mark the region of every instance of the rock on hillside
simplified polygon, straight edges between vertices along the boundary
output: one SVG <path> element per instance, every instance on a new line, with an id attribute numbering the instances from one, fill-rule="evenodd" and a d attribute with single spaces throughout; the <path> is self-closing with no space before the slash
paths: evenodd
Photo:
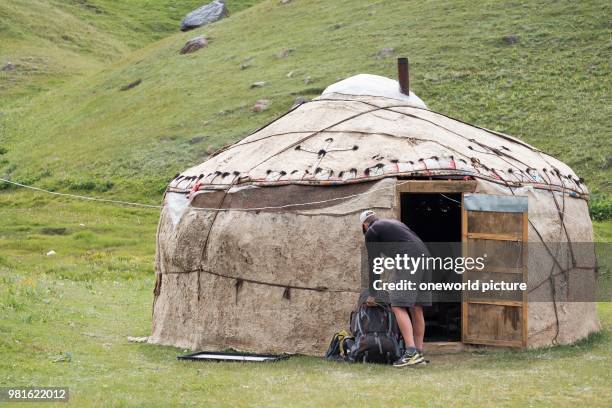
<path id="1" fill-rule="evenodd" d="M 219 20 L 225 17 L 230 16 L 224 0 L 214 0 L 214 1 L 191 12 L 186 15 L 181 22 L 181 31 L 185 31 L 206 25 Z"/>
<path id="2" fill-rule="evenodd" d="M 204 36 L 199 36 L 189 40 L 182 48 L 180 51 L 180 54 L 186 54 L 195 52 L 200 49 L 207 46 L 208 44 L 208 39 Z"/>

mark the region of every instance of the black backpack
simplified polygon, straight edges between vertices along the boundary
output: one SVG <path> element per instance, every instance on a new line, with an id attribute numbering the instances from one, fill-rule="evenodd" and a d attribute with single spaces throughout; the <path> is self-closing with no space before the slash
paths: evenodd
<path id="1" fill-rule="evenodd" d="M 350 329 L 355 341 L 347 353 L 348 360 L 354 362 L 391 364 L 401 356 L 401 335 L 389 302 L 379 300 L 374 301 L 367 290 L 360 295 L 356 310 L 351 313 L 350 320 Z"/>

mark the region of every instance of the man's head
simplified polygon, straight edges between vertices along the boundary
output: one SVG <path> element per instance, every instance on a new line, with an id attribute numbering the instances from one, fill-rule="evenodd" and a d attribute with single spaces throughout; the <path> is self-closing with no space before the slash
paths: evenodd
<path id="1" fill-rule="evenodd" d="M 366 210 L 361 213 L 359 218 L 362 226 L 362 230 L 364 234 L 372 223 L 378 219 L 375 212 L 371 210 Z"/>

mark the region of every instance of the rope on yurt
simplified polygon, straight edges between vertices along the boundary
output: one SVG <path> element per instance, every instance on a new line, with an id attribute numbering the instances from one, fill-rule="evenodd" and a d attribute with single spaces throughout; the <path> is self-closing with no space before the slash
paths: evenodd
<path id="1" fill-rule="evenodd" d="M 283 114 L 270 121 L 264 125 L 252 132 L 246 137 L 248 137 L 262 130 L 296 110 L 301 107 L 305 103 L 300 103 Z M 227 150 L 241 144 L 242 139 L 237 142 L 222 148 L 214 152 L 211 156 L 211 158 Z M 254 140 L 257 141 L 265 138 Z M 251 143 L 249 142 L 243 143 L 244 144 Z"/>
<path id="2" fill-rule="evenodd" d="M 436 114 L 469 126 L 473 127 L 502 138 L 513 143 L 519 144 L 534 151 L 540 151 L 538 149 L 508 135 L 470 123 L 464 121 L 439 112 L 434 111 L 430 109 L 406 104 L 400 105 L 389 105 L 388 107 L 402 108 L 403 107 L 427 112 Z M 307 103 L 335 101 L 348 102 L 357 102 L 372 106 L 379 106 L 370 102 L 354 99 L 315 99 L 307 102 Z M 380 98 L 388 99 L 396 102 L 396 99 L 380 96 Z M 341 94 L 345 96 L 349 94 Z M 400 111 L 395 113 L 401 113 Z"/>
<path id="3" fill-rule="evenodd" d="M 232 148 L 256 142 L 272 137 L 284 135 L 289 134 L 293 134 L 315 132 L 322 132 L 320 131 L 294 131 L 290 132 L 286 132 L 265 136 L 258 139 L 253 140 L 245 142 L 243 139 L 233 144 L 218 150 L 212 155 L 214 156 Z M 281 115 L 254 131 L 250 133 L 247 137 L 251 136 L 264 129 L 300 107 L 305 104 L 319 102 L 328 102 L 328 99 L 315 99 L 310 101 L 299 104 L 294 107 L 287 112 Z M 335 99 L 334 101 L 352 102 L 360 102 L 368 105 L 373 107 L 380 108 L 376 105 L 362 101 L 339 99 Z M 397 107 L 404 107 L 410 105 L 400 105 Z"/>
<path id="4" fill-rule="evenodd" d="M 258 139 L 234 145 L 233 147 L 241 146 L 252 143 L 258 142 L 262 140 L 274 137 L 283 136 L 294 134 L 311 133 L 335 133 L 352 134 L 368 134 L 367 132 L 354 130 L 344 130 L 340 131 L 328 129 L 323 131 L 319 130 L 290 131 L 271 134 Z M 388 137 L 404 139 L 412 139 L 436 144 L 468 159 L 472 159 L 469 156 L 450 146 L 448 146 L 436 140 L 419 137 L 410 137 L 400 136 L 384 132 L 377 131 L 376 134 Z M 520 167 L 505 160 L 504 161 L 520 170 Z M 494 153 L 484 152 L 482 153 L 494 155 Z M 328 152 L 338 151 L 340 150 L 328 150 Z M 352 148 L 348 149 L 342 149 L 345 150 L 355 150 Z M 302 148 L 301 151 L 307 151 L 306 149 Z M 311 153 L 317 153 L 316 151 Z"/>
<path id="5" fill-rule="evenodd" d="M 551 291 L 553 307 L 555 315 L 556 325 L 556 333 L 552 341 L 553 344 L 557 344 L 557 340 L 559 333 L 560 329 L 560 325 L 557 307 L 556 298 L 556 290 L 555 285 L 554 274 L 553 274 L 555 266 L 558 266 L 562 274 L 563 273 L 563 269 L 559 263 L 555 255 L 554 256 L 545 241 L 544 241 L 542 236 L 531 220 L 527 220 L 534 230 L 554 262 L 552 266 L 549 275 L 538 287 L 542 284 L 548 280 L 551 287 Z M 533 288 L 529 290 L 531 292 L 536 288 Z"/>
<path id="6" fill-rule="evenodd" d="M 340 120 L 320 130 L 313 132 L 308 135 L 289 145 L 251 167 L 247 172 L 247 174 L 257 167 L 276 156 L 292 148 L 317 135 L 317 134 L 325 132 L 326 130 L 346 122 L 363 115 L 384 109 L 380 107 L 376 107 L 375 109 L 366 110 L 350 116 Z"/>
<path id="7" fill-rule="evenodd" d="M 543 237 L 533 222 L 528 218 L 528 222 L 531 226 L 553 260 L 553 264 L 551 266 L 551 270 L 548 277 L 535 287 L 529 289 L 530 293 L 540 286 L 548 280 L 551 286 L 551 294 L 554 312 L 555 316 L 556 330 L 552 343 L 556 345 L 558 336 L 560 331 L 560 325 L 557 307 L 556 298 L 556 291 L 554 277 L 554 269 L 557 265 L 562 272 L 563 270 L 562 266 L 559 263 L 556 257 L 552 252 L 544 240 Z M 510 186 L 509 189 L 513 196 L 516 195 L 514 191 Z"/>
<path id="8" fill-rule="evenodd" d="M 458 204 L 460 205 L 463 204 L 459 201 L 451 198 L 442 193 L 440 193 L 440 195 L 448 200 L 449 200 Z"/>
<path id="9" fill-rule="evenodd" d="M 241 211 L 245 212 L 252 211 L 258 212 L 258 211 L 282 209 L 293 207 L 297 207 L 321 204 L 348 199 L 370 194 L 374 192 L 389 189 L 393 189 L 404 184 L 408 183 L 412 180 L 405 180 L 389 186 L 385 186 L 374 188 L 362 193 L 358 193 L 329 199 L 308 202 L 288 204 L 277 206 L 273 206 L 246 208 L 223 208 L 201 207 L 191 207 L 195 210 L 214 211 L 218 212 L 225 211 Z M 95 197 L 83 196 L 68 194 L 58 193 L 14 182 L 0 178 L 0 180 L 8 183 L 17 185 L 26 188 L 30 188 L 37 191 L 46 193 L 70 196 L 73 198 L 85 199 L 89 201 L 99 201 L 119 204 L 143 206 L 148 208 L 163 209 L 163 206 L 154 206 L 146 204 L 126 202 L 122 201 L 114 200 L 99 199 Z M 375 208 L 387 208 L 385 207 L 372 207 Z"/>
<path id="10" fill-rule="evenodd" d="M 468 141 L 491 151 L 491 153 L 487 152 L 477 152 L 483 154 L 490 154 L 498 157 L 521 172 L 523 171 L 520 167 L 504 158 L 505 156 L 525 166 L 528 169 L 532 168 L 514 156 L 487 145 L 474 139 L 470 139 L 454 131 L 434 122 L 416 115 L 393 110 L 394 107 L 407 107 L 407 105 L 392 105 L 383 107 L 363 101 L 356 101 L 365 104 L 374 108 L 348 117 L 317 131 L 308 131 L 309 135 L 284 148 L 250 168 L 247 172 L 248 174 L 254 169 L 270 159 L 316 135 L 327 132 L 331 132 L 330 128 L 360 116 L 366 114 L 379 110 L 383 110 L 425 121 L 433 125 L 441 128 L 455 135 Z M 503 135 L 496 132 L 475 126 L 484 131 L 502 137 L 515 143 L 520 143 Z M 264 139 L 276 135 L 270 135 L 256 140 L 234 144 L 233 146 L 243 145 Z M 503 179 L 494 169 L 491 169 L 504 184 L 508 187 L 508 180 Z M 540 151 L 527 145 L 522 145 L 538 153 L 546 163 L 550 165 L 542 156 Z M 454 151 L 465 157 L 469 157 L 452 148 L 437 142 L 437 144 Z M 277 135 L 293 133 L 307 133 L 305 132 L 288 132 Z M 523 183 L 515 174 L 515 177 L 519 180 L 519 184 Z M 551 190 L 551 184 L 549 179 L 548 186 Z M 567 189 L 563 183 L 563 192 Z M 425 163 L 423 159 L 419 159 Z M 323 159 L 321 157 L 319 162 Z"/>
<path id="11" fill-rule="evenodd" d="M 471 139 L 459 133 L 447 128 L 446 127 L 429 120 L 416 115 L 410 114 L 404 112 L 400 112 L 390 109 L 384 109 L 390 111 L 427 122 L 435 126 L 443 129 L 457 136 L 486 149 L 492 152 L 488 154 L 494 155 L 497 157 L 504 155 L 519 163 L 528 168 L 530 167 L 525 163 L 513 156 L 491 147 L 481 142 L 476 141 L 475 139 Z M 513 164 L 509 163 L 515 167 L 520 170 L 521 168 Z M 483 152 L 477 152 L 480 153 L 485 153 Z"/>
<path id="12" fill-rule="evenodd" d="M 555 316 L 556 328 L 555 335 L 551 341 L 553 345 L 557 345 L 559 341 L 557 341 L 560 331 L 560 324 L 559 317 L 556 300 L 556 290 L 555 281 L 553 273 L 555 264 L 551 265 L 551 271 L 549 274 L 549 278 L 551 289 L 551 294 L 553 302 L 553 308 Z"/>
<path id="13" fill-rule="evenodd" d="M 564 221 L 565 221 L 565 184 L 561 178 L 559 177 L 562 185 L 562 193 L 563 205 L 562 210 L 557 201 L 556 197 L 554 193 L 551 188 L 550 193 L 556 206 L 562 229 L 565 233 L 566 238 L 569 244 L 570 253 L 573 267 L 577 266 L 576 265 L 576 260 L 574 255 L 573 246 L 571 239 Z M 549 184 L 553 184 L 552 183 L 545 168 L 544 173 L 549 180 Z M 539 154 L 543 161 L 550 165 L 541 154 Z"/>
<path id="14" fill-rule="evenodd" d="M 297 132 L 285 132 L 272 134 L 253 141 L 246 142 L 241 145 L 259 141 L 263 139 L 279 136 L 284 136 L 290 134 L 313 133 L 351 133 L 366 134 L 366 132 L 349 130 L 343 131 L 328 130 L 318 131 L 313 130 Z M 471 157 L 450 146 L 448 146 L 436 140 L 425 138 L 412 138 L 420 141 L 434 143 L 459 155 L 469 160 L 473 160 Z M 497 156 L 494 153 L 484 152 L 483 153 L 494 155 L 522 172 L 521 168 L 515 164 L 510 162 L 502 157 Z M 376 132 L 377 134 L 388 137 L 406 139 L 408 138 L 383 132 Z M 355 150 L 355 148 L 351 148 L 349 149 L 343 149 L 327 150 L 327 152 L 342 151 Z M 523 181 L 515 175 L 520 185 Z M 310 152 L 303 148 L 300 150 Z M 319 152 L 313 152 L 312 153 L 316 154 Z M 468 161 L 462 160 L 466 163 Z M 316 167 L 320 163 L 317 163 Z M 453 156 L 450 157 L 454 159 Z"/>
<path id="15" fill-rule="evenodd" d="M 373 109 L 367 110 L 343 119 L 322 129 L 316 131 L 312 131 L 309 135 L 284 148 L 250 168 L 247 172 L 248 174 L 254 169 L 272 158 L 318 134 L 327 132 L 329 129 L 363 115 L 371 113 L 379 110 L 383 110 L 425 121 L 433 125 L 441 128 L 472 143 L 474 143 L 492 152 L 491 154 L 503 159 L 502 155 L 505 155 L 515 161 L 529 168 L 530 166 L 511 155 L 500 151 L 475 140 L 476 139 L 470 139 L 441 125 L 427 119 L 414 115 L 403 112 L 399 112 L 391 109 L 395 107 L 406 107 L 406 105 L 392 105 L 384 107 L 362 101 L 358 101 L 375 108 Z M 504 161 L 521 171 L 523 170 L 516 165 L 505 160 Z M 448 149 L 455 150 L 448 147 L 440 143 L 444 147 Z M 425 164 L 424 159 L 420 160 Z M 507 182 L 500 177 L 500 180 Z M 239 143 L 233 146 L 241 145 Z M 483 130 L 489 132 L 485 129 L 481 129 Z M 496 132 L 495 134 L 499 136 Z M 267 136 L 271 137 L 272 135 Z M 469 157 L 464 155 L 462 156 Z"/>
<path id="16" fill-rule="evenodd" d="M 208 247 L 209 238 L 213 228 L 218 215 L 220 211 L 215 211 L 209 228 L 203 245 L 202 254 L 200 258 L 201 260 L 205 255 L 205 253 Z M 229 191 L 234 184 L 234 181 L 230 186 L 229 185 L 225 191 L 224 189 L 224 194 L 219 204 L 219 207 L 222 207 L 228 195 Z M 200 291 L 201 287 L 200 276 L 200 272 L 198 272 L 197 279 L 197 292 L 198 290 L 197 297 L 198 301 L 200 301 Z M 238 293 L 239 288 L 237 285 L 236 297 Z"/>
<path id="17" fill-rule="evenodd" d="M 514 156 L 491 147 L 481 142 L 479 142 L 474 139 L 470 139 L 457 132 L 449 129 L 439 124 L 419 116 L 391 109 L 394 107 L 407 107 L 404 105 L 402 106 L 389 106 L 382 109 L 385 110 L 425 121 L 433 125 L 441 128 L 472 143 L 474 143 L 486 149 L 489 149 L 492 153 L 487 153 L 495 156 L 522 171 L 522 169 L 516 165 L 504 159 L 503 155 L 523 165 L 528 169 L 532 168 Z M 511 141 L 515 143 L 520 143 L 501 134 L 473 125 L 471 125 L 484 131 Z M 554 168 L 543 156 L 541 151 L 527 145 L 523 145 L 524 147 L 529 148 L 533 151 L 539 154 L 543 161 L 553 168 Z M 373 104 L 362 101 L 358 101 L 371 106 L 378 106 Z M 468 124 L 459 120 L 446 116 L 451 119 L 456 120 L 462 123 Z M 549 189 L 552 184 L 549 178 Z M 477 152 L 485 155 L 487 152 Z M 563 191 L 565 191 L 565 186 L 563 183 Z M 583 188 L 579 187 L 581 192 L 583 192 Z M 446 115 L 440 114 L 440 115 L 444 116 Z"/>
<path id="18" fill-rule="evenodd" d="M 202 268 L 197 268 L 186 271 L 171 271 L 163 273 L 165 274 L 171 274 L 196 273 L 200 272 L 232 280 L 241 281 L 242 283 L 234 285 L 242 288 L 243 282 L 254 284 L 269 286 L 287 289 L 305 290 L 312 291 L 321 292 L 342 293 L 346 292 L 353 293 L 360 293 L 360 290 L 346 289 L 335 289 L 324 286 L 319 286 L 313 287 L 279 283 L 247 278 L 228 275 Z M 288 292 L 284 292 L 285 298 Z"/>
<path id="19" fill-rule="evenodd" d="M 327 143 L 326 145 L 318 154 L 317 160 L 315 164 L 312 168 L 317 169 L 318 169 L 320 164 L 326 155 L 327 154 L 327 150 L 333 141 L 333 139 L 332 138 L 328 138 L 327 140 L 326 138 Z"/>
<path id="20" fill-rule="evenodd" d="M 522 168 L 504 158 L 505 156 L 525 166 L 527 170 L 532 169 L 528 165 L 515 157 L 498 149 L 489 146 L 481 142 L 468 138 L 463 135 L 434 122 L 416 115 L 394 110 L 391 108 L 404 107 L 409 107 L 406 105 L 392 105 L 383 107 L 363 101 L 356 101 L 361 103 L 376 108 L 371 110 L 361 112 L 351 117 L 342 120 L 323 129 L 315 131 L 291 132 L 287 132 L 269 135 L 255 140 L 236 144 L 232 146 L 239 146 L 258 141 L 271 137 L 288 134 L 311 133 L 305 137 L 254 166 L 247 172 L 249 172 L 264 162 L 277 155 L 317 134 L 330 132 L 334 132 L 330 128 L 364 114 L 370 113 L 379 110 L 383 110 L 425 121 L 433 125 L 441 128 L 457 136 L 491 151 L 487 152 L 474 151 L 478 153 L 494 155 L 510 165 L 514 167 L 522 173 Z M 522 145 L 539 154 L 542 158 L 542 160 L 552 167 L 543 157 L 541 151 L 512 139 L 501 134 L 487 129 L 474 126 L 484 131 Z M 467 158 L 474 159 L 456 150 L 439 142 L 426 139 L 418 139 L 433 142 L 447 149 L 452 150 Z M 507 184 L 507 180 L 501 178 L 495 169 L 491 169 L 504 184 Z M 510 169 L 507 170 L 517 178 L 519 186 L 523 184 L 522 180 L 517 177 Z M 465 124 L 465 122 L 449 117 L 449 118 Z M 583 189 L 579 186 L 581 193 L 585 193 Z M 388 136 L 397 137 L 396 135 L 384 134 Z M 552 184 L 549 182 L 547 187 L 551 188 Z M 563 192 L 567 188 L 563 184 Z M 347 131 L 348 134 L 353 131 Z M 472 151 L 474 149 L 468 146 Z M 492 182 L 498 182 L 493 179 Z M 362 132 L 353 132 L 356 133 L 364 133 Z"/>
<path id="21" fill-rule="evenodd" d="M 354 198 L 370 194 L 374 192 L 389 189 L 394 189 L 399 186 L 409 183 L 412 180 L 406 180 L 390 185 L 371 189 L 362 193 L 357 193 L 344 196 L 321 200 L 308 202 L 287 204 L 276 206 L 255 207 L 249 208 L 223 208 L 201 207 L 192 207 L 193 210 L 208 211 L 215 211 L 219 212 L 224 211 L 241 211 L 245 212 L 252 211 L 258 212 L 259 211 L 284 209 L 292 207 L 298 207 L 322 204 Z M 376 209 L 381 207 L 372 207 Z"/>
<path id="22" fill-rule="evenodd" d="M 488 149 L 493 153 L 481 152 L 477 153 L 495 155 L 509 164 L 522 171 L 519 167 L 509 162 L 502 157 L 505 156 L 529 168 L 531 167 L 514 156 L 491 147 L 481 142 L 479 142 L 474 139 L 470 139 L 458 133 L 430 120 L 415 115 L 389 109 L 395 106 L 390 106 L 383 109 L 393 112 L 418 119 L 425 121 L 435 126 L 439 127 L 468 141 L 476 144 L 486 149 Z M 505 136 L 504 135 L 475 125 L 471 125 L 454 118 L 449 117 L 445 115 L 439 114 L 468 125 L 473 126 L 487 132 L 519 144 L 521 143 Z M 530 146 L 522 144 L 525 147 L 537 153 L 545 163 L 554 168 L 544 157 L 541 151 Z M 366 102 L 359 101 L 368 105 L 377 106 Z M 560 179 L 563 185 L 563 192 L 566 188 L 560 177 Z M 550 178 L 547 184 L 552 185 Z M 581 192 L 585 191 L 580 187 L 579 187 Z M 545 168 L 544 170 L 545 174 L 547 172 Z"/>
<path id="23" fill-rule="evenodd" d="M 554 191 L 550 190 L 550 193 L 556 206 L 562 229 L 564 230 L 570 249 L 572 267 L 576 268 L 576 262 L 572 246 L 573 246 L 564 221 L 565 217 L 565 193 L 564 195 L 565 185 L 560 177 L 559 178 L 563 187 L 562 193 L 563 199 L 563 209 L 560 208 L 556 198 Z M 569 272 L 571 268 L 560 269 L 559 274 L 553 275 L 552 270 L 550 275 L 551 289 L 553 296 L 555 316 L 556 317 L 557 327 L 556 335 L 553 339 L 553 344 L 556 344 L 560 329 L 558 315 L 555 298 L 556 294 L 556 289 L 554 280 L 554 276 L 563 274 L 566 282 L 569 282 Z M 543 169 L 546 176 L 549 180 L 549 185 L 552 184 L 550 178 L 546 169 Z M 543 156 L 539 154 L 542 160 L 549 165 L 550 165 Z"/>
<path id="24" fill-rule="evenodd" d="M 491 153 L 483 152 L 477 152 L 480 153 L 494 155 L 503 159 L 502 154 L 530 169 L 530 166 L 513 156 L 485 144 L 474 139 L 470 139 L 441 125 L 429 120 L 416 115 L 394 110 L 391 108 L 411 107 L 407 105 L 391 105 L 383 107 L 363 101 L 356 101 L 375 108 L 370 110 L 361 112 L 351 117 L 344 119 L 325 128 L 317 131 L 309 131 L 311 134 L 295 143 L 299 144 L 316 134 L 328 132 L 330 128 L 360 116 L 366 114 L 379 110 L 383 110 L 425 121 L 435 126 L 439 127 L 468 141 L 476 144 L 491 151 Z M 241 146 L 268 138 L 281 135 L 301 133 L 308 133 L 306 132 L 285 132 L 283 133 L 269 135 L 258 139 L 246 142 L 239 142 L 224 149 L 219 152 L 231 149 L 233 147 Z M 471 125 L 486 132 L 516 143 L 520 143 L 514 140 L 508 138 L 496 132 L 473 125 Z M 287 150 L 285 148 L 274 155 L 264 160 L 261 164 L 271 158 Z M 507 163 L 522 171 L 520 167 L 505 160 L 503 160 Z M 459 152 L 438 142 L 437 143 L 446 148 Z M 451 119 L 456 120 L 467 125 L 465 122 L 440 114 Z M 529 147 L 534 151 L 539 153 L 539 150 Z M 249 172 L 260 164 L 257 164 L 248 171 Z M 288 148 L 295 146 L 295 144 L 288 146 Z M 526 144 L 522 146 L 528 147 Z M 464 157 L 469 157 L 463 154 Z"/>
<path id="25" fill-rule="evenodd" d="M 405 107 L 425 110 L 427 109 L 418 108 L 407 105 L 391 105 L 384 107 L 380 107 L 372 103 L 359 100 L 355 102 L 359 102 L 374 107 L 378 107 L 378 108 L 402 115 L 425 121 L 433 125 L 441 128 L 466 140 L 477 144 L 491 151 L 498 156 L 503 154 L 520 163 L 527 167 L 530 167 L 513 156 L 500 151 L 499 154 L 495 153 L 499 149 L 494 149 L 480 142 L 468 138 L 437 123 L 416 115 L 394 110 L 391 108 L 400 108 Z M 427 110 L 428 112 L 432 112 L 459 122 L 479 129 L 515 143 L 517 143 L 536 152 L 540 152 L 540 151 L 519 141 L 511 139 L 504 135 L 475 125 L 469 124 L 458 119 L 453 118 L 440 113 Z"/>

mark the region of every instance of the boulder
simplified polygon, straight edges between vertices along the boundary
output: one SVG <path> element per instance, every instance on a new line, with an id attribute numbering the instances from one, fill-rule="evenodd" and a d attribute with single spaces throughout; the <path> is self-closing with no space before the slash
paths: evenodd
<path id="1" fill-rule="evenodd" d="M 180 51 L 180 54 L 185 54 L 192 53 L 208 45 L 208 39 L 204 36 L 198 36 L 187 41 Z"/>
<path id="2" fill-rule="evenodd" d="M 128 342 L 133 343 L 147 343 L 149 339 L 149 337 L 140 337 L 128 336 L 127 339 Z"/>
<path id="3" fill-rule="evenodd" d="M 277 55 L 278 58 L 285 58 L 295 51 L 295 50 L 291 48 L 287 48 L 280 51 Z"/>
<path id="4" fill-rule="evenodd" d="M 519 35 L 515 34 L 510 34 L 502 37 L 502 39 L 505 43 L 509 45 L 513 45 L 519 42 Z"/>
<path id="5" fill-rule="evenodd" d="M 265 86 L 266 84 L 266 82 L 264 81 L 259 81 L 250 85 L 250 87 L 251 89 L 256 88 L 260 88 Z"/>
<path id="6" fill-rule="evenodd" d="M 196 136 L 194 137 L 193 137 L 187 142 L 191 145 L 193 145 L 201 142 L 205 140 L 207 138 L 204 136 Z"/>
<path id="7" fill-rule="evenodd" d="M 251 63 L 250 62 L 255 58 L 252 56 L 247 56 L 249 57 L 244 58 L 243 62 L 240 66 L 240 69 L 243 70 L 248 68 L 251 67 Z"/>
<path id="8" fill-rule="evenodd" d="M 131 89 L 141 84 L 142 80 L 143 79 L 138 79 L 134 81 L 121 87 L 120 90 L 121 91 L 126 91 Z"/>
<path id="9" fill-rule="evenodd" d="M 225 17 L 230 16 L 224 0 L 215 0 L 210 3 L 199 8 L 187 14 L 181 22 L 181 31 L 185 31 L 206 25 L 219 20 Z"/>
<path id="10" fill-rule="evenodd" d="M 5 72 L 14 70 L 15 69 L 15 65 L 11 62 L 9 61 L 3 66 L 1 70 Z"/>
<path id="11" fill-rule="evenodd" d="M 270 101 L 265 99 L 259 99 L 261 100 L 257 100 L 255 104 L 251 107 L 251 111 L 256 113 L 259 112 L 263 111 L 267 109 L 270 103 Z"/>
<path id="12" fill-rule="evenodd" d="M 378 53 L 378 58 L 386 58 L 391 56 L 395 53 L 395 49 L 392 47 L 388 47 L 381 49 Z"/>

